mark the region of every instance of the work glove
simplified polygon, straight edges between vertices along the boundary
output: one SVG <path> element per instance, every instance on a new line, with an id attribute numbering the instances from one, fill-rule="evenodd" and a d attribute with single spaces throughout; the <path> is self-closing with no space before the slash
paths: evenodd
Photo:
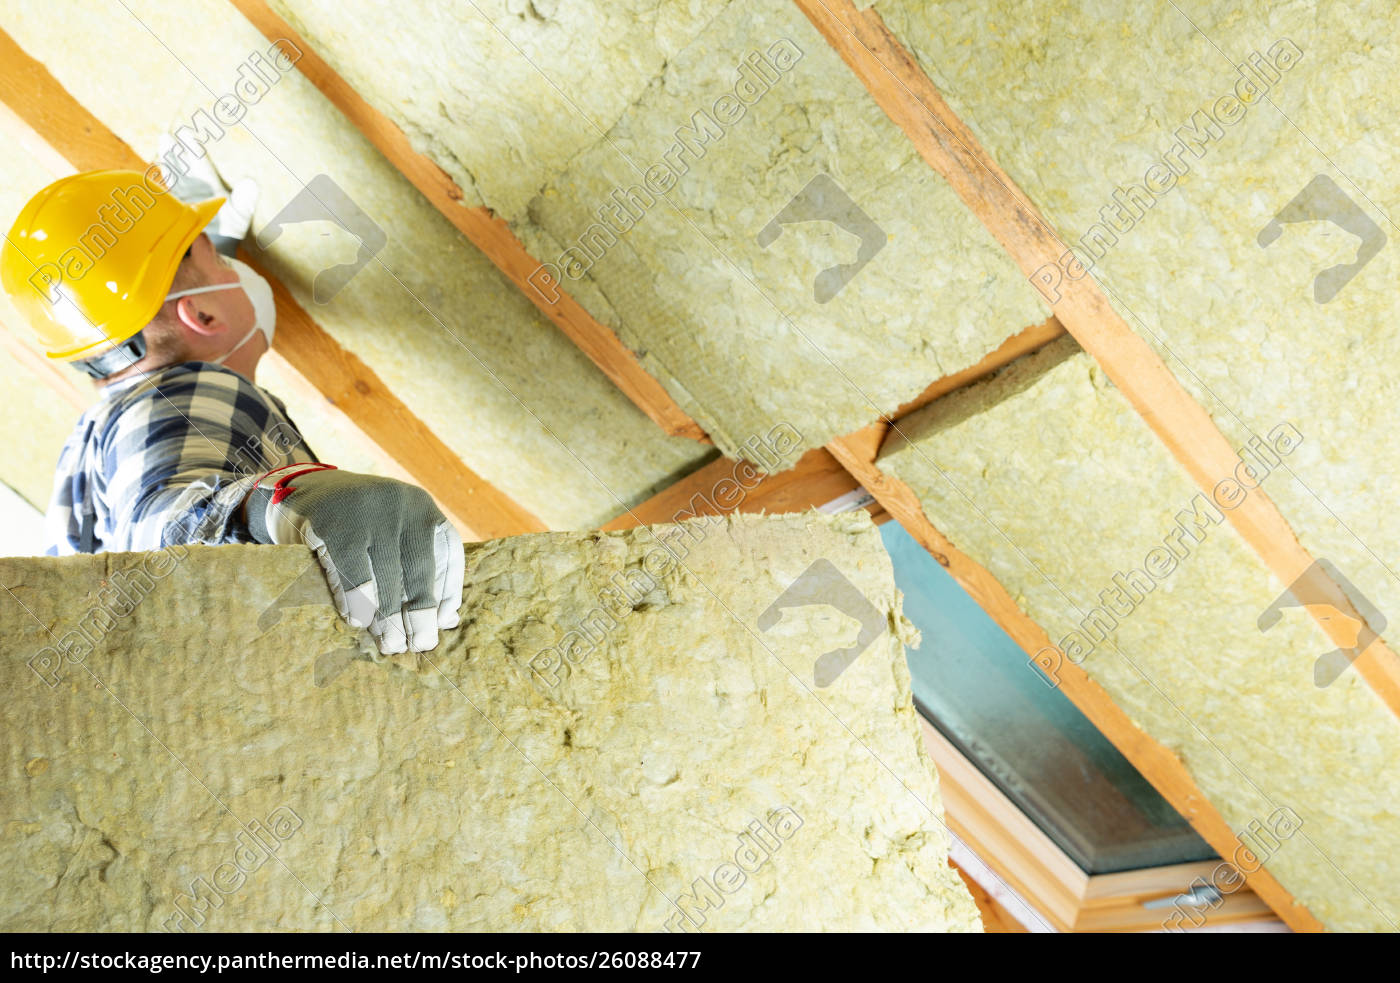
<path id="1" fill-rule="evenodd" d="M 368 628 L 382 655 L 433 650 L 437 646 L 439 629 L 457 628 L 464 587 L 465 559 L 461 539 L 424 489 L 392 479 L 341 471 L 329 465 L 301 463 L 273 470 L 260 477 L 246 501 L 248 527 L 253 539 L 259 543 L 302 544 L 312 548 L 326 574 L 338 613 L 353 627 Z"/>
<path id="2" fill-rule="evenodd" d="M 216 171 L 208 153 L 195 157 L 193 152 L 167 133 L 159 141 L 157 162 L 162 178 L 176 199 L 188 203 L 196 203 L 223 196 L 225 203 L 205 230 L 217 251 L 226 256 L 233 256 L 249 231 L 259 194 L 258 184 L 251 179 L 238 180 L 230 190 Z"/>

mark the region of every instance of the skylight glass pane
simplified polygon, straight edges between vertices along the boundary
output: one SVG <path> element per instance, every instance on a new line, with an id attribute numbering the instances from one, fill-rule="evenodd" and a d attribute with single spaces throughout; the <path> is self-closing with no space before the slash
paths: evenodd
<path id="1" fill-rule="evenodd" d="M 923 634 L 921 648 L 907 650 L 916 703 L 927 718 L 1088 874 L 1101 874 L 1210 859 L 1216 855 L 1182 818 L 1059 690 L 1050 687 L 1021 649 L 917 542 L 894 521 L 880 527 L 885 544 L 894 562 L 896 582 L 905 595 L 904 612 Z"/>

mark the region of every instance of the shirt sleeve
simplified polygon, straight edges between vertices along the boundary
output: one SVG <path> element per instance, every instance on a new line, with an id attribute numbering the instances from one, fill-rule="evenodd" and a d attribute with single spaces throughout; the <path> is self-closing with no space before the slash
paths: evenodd
<path id="1" fill-rule="evenodd" d="M 300 436 L 262 391 L 236 373 L 193 367 L 135 391 L 113 419 L 101 442 L 104 504 L 112 522 L 103 543 L 105 550 L 132 551 L 156 549 L 178 544 L 216 544 L 253 542 L 241 506 L 259 477 L 270 469 L 307 458 Z"/>

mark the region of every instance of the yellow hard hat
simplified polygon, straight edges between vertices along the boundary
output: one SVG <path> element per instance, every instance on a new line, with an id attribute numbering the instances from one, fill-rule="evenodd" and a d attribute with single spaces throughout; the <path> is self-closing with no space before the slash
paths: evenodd
<path id="1" fill-rule="evenodd" d="M 60 179 L 36 194 L 20 212 L 0 252 L 0 283 L 37 334 L 52 359 L 70 361 L 90 359 L 131 339 L 155 317 L 169 292 L 183 255 L 219 210 L 222 197 L 193 205 L 180 202 L 156 180 L 154 170 L 111 170 L 87 172 Z"/>

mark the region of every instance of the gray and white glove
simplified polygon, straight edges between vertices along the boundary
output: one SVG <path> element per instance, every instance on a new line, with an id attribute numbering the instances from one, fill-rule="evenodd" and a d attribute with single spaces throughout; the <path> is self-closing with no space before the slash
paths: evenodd
<path id="1" fill-rule="evenodd" d="M 162 178 L 176 199 L 186 203 L 196 203 L 223 196 L 227 200 L 205 230 L 217 251 L 226 256 L 233 256 L 249 231 L 259 194 L 258 184 L 251 179 L 238 180 L 230 190 L 217 172 L 208 153 L 195 158 L 189 149 L 167 133 L 159 139 L 157 162 Z"/>
<path id="2" fill-rule="evenodd" d="M 438 630 L 458 627 L 464 586 L 465 562 L 462 540 L 425 490 L 397 480 L 342 471 L 330 465 L 303 463 L 272 470 L 258 480 L 246 503 L 249 531 L 257 543 L 304 544 L 313 550 L 325 571 L 339 615 L 354 627 L 369 629 L 382 655 L 433 650 L 438 642 Z"/>

